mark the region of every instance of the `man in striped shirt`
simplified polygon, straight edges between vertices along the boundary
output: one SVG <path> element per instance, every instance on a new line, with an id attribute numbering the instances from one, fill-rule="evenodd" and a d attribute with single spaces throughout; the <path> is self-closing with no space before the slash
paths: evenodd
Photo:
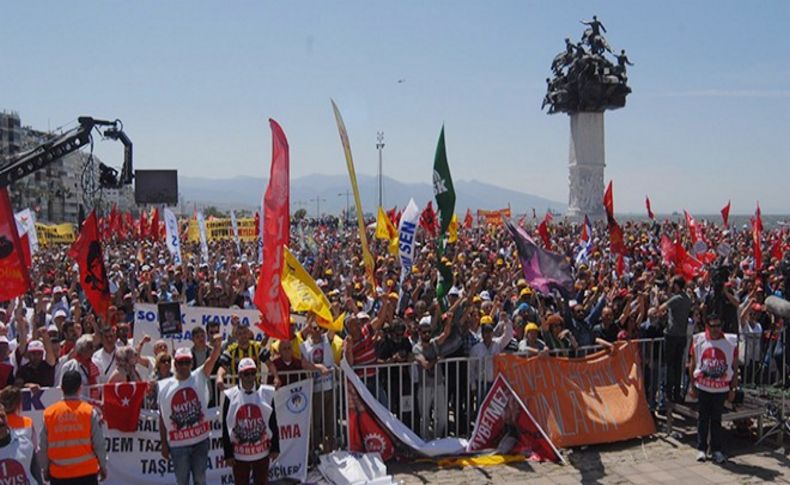
<path id="1" fill-rule="evenodd" d="M 372 365 L 377 363 L 375 348 L 376 342 L 382 338 L 381 329 L 384 324 L 391 316 L 391 302 L 389 298 L 385 298 L 381 308 L 375 319 L 371 319 L 369 313 L 361 312 L 352 317 L 348 317 L 345 322 L 348 334 L 344 342 L 344 356 L 351 367 Z M 376 368 L 359 369 L 357 373 L 371 392 L 381 403 L 386 405 L 387 401 L 382 384 L 378 378 Z"/>

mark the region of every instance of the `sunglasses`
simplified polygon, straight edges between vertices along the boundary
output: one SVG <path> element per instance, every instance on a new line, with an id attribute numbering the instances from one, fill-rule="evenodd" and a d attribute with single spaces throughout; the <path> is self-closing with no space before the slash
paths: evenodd
<path id="1" fill-rule="evenodd" d="M 707 325 L 711 328 L 719 328 L 723 325 L 720 323 L 716 323 L 718 324 L 709 324 Z"/>
<path id="2" fill-rule="evenodd" d="M 191 366 L 192 362 L 192 360 L 190 359 L 180 359 L 182 360 L 177 360 L 176 363 L 177 366 Z"/>
<path id="3" fill-rule="evenodd" d="M 255 377 L 256 373 L 255 371 L 243 371 L 245 372 L 241 372 L 240 375 L 242 377 Z"/>
<path id="4" fill-rule="evenodd" d="M 162 359 L 164 360 L 160 361 L 159 365 L 166 364 L 168 365 L 171 364 L 172 361 L 169 359 Z"/>

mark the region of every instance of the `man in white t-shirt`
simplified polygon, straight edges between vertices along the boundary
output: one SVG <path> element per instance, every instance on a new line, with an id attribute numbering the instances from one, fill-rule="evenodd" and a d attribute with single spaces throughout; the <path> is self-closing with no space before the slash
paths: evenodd
<path id="1" fill-rule="evenodd" d="M 315 370 L 313 388 L 312 413 L 311 448 L 317 450 L 319 443 L 323 448 L 323 452 L 329 452 L 334 445 L 334 424 L 336 420 L 333 404 L 333 382 L 334 355 L 330 342 L 326 334 L 316 326 L 312 315 L 308 319 L 307 325 L 302 332 L 305 339 L 300 345 L 300 350 L 303 369 Z"/>
<path id="2" fill-rule="evenodd" d="M 107 382 L 110 376 L 116 368 L 116 359 L 115 355 L 116 345 L 116 337 L 115 328 L 108 326 L 100 330 L 102 336 L 101 341 L 102 346 L 94 352 L 92 359 L 93 363 L 99 368 L 99 383 L 103 384 Z"/>
<path id="3" fill-rule="evenodd" d="M 191 476 L 193 485 L 205 485 L 210 433 L 211 425 L 208 418 L 209 386 L 210 373 L 221 352 L 221 335 L 214 335 L 213 340 L 212 353 L 203 365 L 192 371 L 192 354 L 189 347 L 181 347 L 175 351 L 175 375 L 159 382 L 158 396 L 160 416 L 160 437 L 162 444 L 162 455 L 166 460 L 172 457 L 177 485 L 189 485 Z"/>

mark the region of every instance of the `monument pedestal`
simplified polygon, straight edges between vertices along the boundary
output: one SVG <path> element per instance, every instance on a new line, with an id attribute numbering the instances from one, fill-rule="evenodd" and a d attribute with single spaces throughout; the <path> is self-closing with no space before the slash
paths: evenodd
<path id="1" fill-rule="evenodd" d="M 604 210 L 602 202 L 604 190 L 605 147 L 604 140 L 604 112 L 577 112 L 570 115 L 569 187 L 569 198 L 567 216 L 576 219 L 581 219 L 586 215 L 593 219 L 600 219 L 604 217 Z"/>

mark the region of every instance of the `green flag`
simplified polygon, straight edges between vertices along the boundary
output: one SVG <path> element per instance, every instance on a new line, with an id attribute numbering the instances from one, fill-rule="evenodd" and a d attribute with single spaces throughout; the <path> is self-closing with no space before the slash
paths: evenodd
<path id="1" fill-rule="evenodd" d="M 436 152 L 433 170 L 433 179 L 434 193 L 437 204 L 437 209 L 439 214 L 440 228 L 437 244 L 437 257 L 439 277 L 437 283 L 437 298 L 442 299 L 446 295 L 453 283 L 452 268 L 449 262 L 443 262 L 442 259 L 445 254 L 447 233 L 455 208 L 455 194 L 446 154 L 444 136 L 444 127 L 442 126 Z"/>
<path id="2" fill-rule="evenodd" d="M 444 127 L 442 127 L 437 147 L 433 170 L 433 183 L 435 199 L 436 199 L 440 223 L 440 238 L 445 236 L 454 213 L 455 205 L 455 194 L 446 154 L 444 136 Z"/>

